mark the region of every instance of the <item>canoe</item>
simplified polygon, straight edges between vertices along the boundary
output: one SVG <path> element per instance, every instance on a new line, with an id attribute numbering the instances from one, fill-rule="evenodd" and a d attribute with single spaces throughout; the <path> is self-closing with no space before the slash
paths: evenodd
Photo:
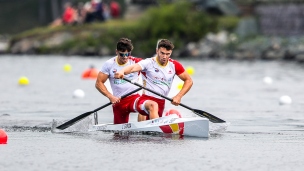
<path id="1" fill-rule="evenodd" d="M 209 138 L 209 120 L 205 118 L 197 117 L 181 118 L 176 114 L 171 114 L 171 115 L 160 117 L 162 118 L 153 119 L 145 121 L 137 122 L 133 122 L 121 124 L 101 124 L 93 125 L 90 131 L 106 131 L 104 132 L 112 131 L 141 132 L 141 131 L 146 132 L 154 132 L 168 134 L 177 134 L 185 136 L 201 137 L 205 138 Z"/>

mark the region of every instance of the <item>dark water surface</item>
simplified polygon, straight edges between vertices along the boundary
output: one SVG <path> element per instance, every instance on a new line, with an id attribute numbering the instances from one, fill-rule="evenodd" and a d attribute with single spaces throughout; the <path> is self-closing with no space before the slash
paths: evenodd
<path id="1" fill-rule="evenodd" d="M 97 133 L 85 131 L 76 125 L 80 132 L 70 133 L 51 133 L 51 127 L 53 119 L 60 121 L 71 119 L 85 112 L 93 110 L 107 103 L 108 99 L 101 95 L 94 87 L 95 80 L 81 80 L 81 73 L 93 63 L 98 69 L 107 58 L 90 58 L 55 56 L 0 56 L 0 127 L 6 131 L 9 139 L 7 145 L 0 145 L 0 171 L 37 170 L 119 170 L 253 170 L 303 170 L 304 164 L 304 66 L 298 64 L 275 61 L 238 62 L 234 61 L 191 61 L 181 60 L 185 67 L 190 66 L 194 67 L 195 73 L 192 77 L 194 81 L 194 85 L 187 95 L 182 99 L 183 103 L 191 107 L 209 112 L 229 123 L 226 131 L 217 131 L 223 125 L 211 124 L 211 135 L 208 139 L 200 138 L 159 135 L 115 135 L 111 133 Z M 99 111 L 99 122 L 112 122 L 111 106 Z M 279 98 L 285 94 L 291 97 L 292 103 L 288 105 L 279 105 Z M 18 79 L 22 76 L 26 76 L 31 83 L 26 86 L 18 86 Z M 73 98 L 73 92 L 77 89 L 82 89 L 85 93 L 85 98 Z M 184 108 L 178 107 L 184 117 L 195 116 Z M 266 75 L 273 79 L 273 84 L 267 84 L 262 81 Z M 65 72 L 62 67 L 67 63 L 72 66 L 71 72 Z M 179 81 L 177 78 L 170 96 L 176 92 Z M 130 121 L 136 121 L 136 114 L 131 114 Z M 173 108 L 168 102 L 166 109 Z"/>

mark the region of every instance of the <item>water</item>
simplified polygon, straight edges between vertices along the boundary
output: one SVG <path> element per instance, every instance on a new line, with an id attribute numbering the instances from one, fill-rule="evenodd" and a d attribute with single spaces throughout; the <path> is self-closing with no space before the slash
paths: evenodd
<path id="1" fill-rule="evenodd" d="M 194 85 L 187 95 L 181 101 L 190 107 L 206 111 L 230 123 L 226 131 L 213 131 L 209 138 L 201 138 L 160 135 L 115 135 L 111 133 L 89 133 L 84 131 L 75 133 L 51 133 L 52 120 L 66 121 L 88 111 L 93 110 L 107 103 L 108 99 L 101 95 L 94 87 L 95 80 L 81 80 L 81 73 L 92 64 L 99 68 L 107 58 L 90 58 L 55 56 L 0 56 L 0 128 L 5 129 L 9 137 L 8 144 L 0 146 L 0 165 L 1 171 L 36 170 L 162 170 L 290 170 L 302 170 L 304 163 L 304 96 L 303 92 L 304 82 L 304 70 L 303 65 L 276 61 L 245 61 L 241 62 L 233 61 L 216 61 L 180 60 L 185 66 L 193 66 L 196 72 L 192 77 L 194 81 Z M 111 107 L 107 107 L 99 111 L 99 122 L 112 123 Z M 289 95 L 293 101 L 291 105 L 279 105 L 279 98 L 284 95 Z M 18 79 L 22 76 L 26 76 L 31 83 L 27 86 L 18 86 Z M 77 89 L 82 89 L 85 93 L 85 98 L 73 98 L 73 91 Z M 188 109 L 177 107 L 184 117 L 194 116 Z M 262 79 L 266 76 L 272 77 L 273 81 L 271 85 L 265 84 Z M 68 63 L 72 66 L 72 72 L 63 72 L 63 66 Z M 216 124 L 211 124 L 211 130 L 217 130 L 220 126 Z M 130 121 L 136 121 L 136 114 L 131 114 Z M 176 85 L 170 96 L 177 91 Z M 168 103 L 166 109 L 174 107 Z"/>

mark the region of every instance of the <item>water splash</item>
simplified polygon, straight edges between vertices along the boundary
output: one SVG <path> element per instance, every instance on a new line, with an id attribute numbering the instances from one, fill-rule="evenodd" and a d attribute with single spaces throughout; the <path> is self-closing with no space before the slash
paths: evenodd
<path id="1" fill-rule="evenodd" d="M 92 127 L 93 123 L 93 120 L 89 117 L 87 117 L 85 118 L 73 125 L 63 130 L 56 129 L 57 126 L 62 124 L 66 122 L 67 121 L 60 121 L 53 119 L 53 121 L 51 127 L 51 132 L 53 133 L 57 133 L 74 132 L 88 132 L 88 130 Z"/>
<path id="2" fill-rule="evenodd" d="M 228 127 L 231 123 L 230 122 L 220 123 L 211 123 L 210 121 L 209 129 L 209 133 L 212 134 L 217 134 L 221 133 L 226 132 L 226 131 Z"/>

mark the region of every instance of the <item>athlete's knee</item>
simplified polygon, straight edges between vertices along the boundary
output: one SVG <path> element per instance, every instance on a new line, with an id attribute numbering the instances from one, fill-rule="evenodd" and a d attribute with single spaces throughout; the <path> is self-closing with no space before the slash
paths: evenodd
<path id="1" fill-rule="evenodd" d="M 148 101 L 147 102 L 145 108 L 146 106 L 147 110 L 151 111 L 151 110 L 155 111 L 153 110 L 158 110 L 158 104 L 155 102 L 150 100 Z"/>

